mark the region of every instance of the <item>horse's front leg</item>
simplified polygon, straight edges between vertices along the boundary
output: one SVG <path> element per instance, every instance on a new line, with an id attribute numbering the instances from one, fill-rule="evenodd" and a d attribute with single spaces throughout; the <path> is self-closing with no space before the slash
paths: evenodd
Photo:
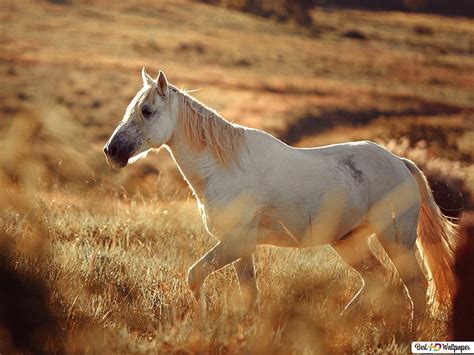
<path id="1" fill-rule="evenodd" d="M 200 290 L 204 282 L 208 275 L 241 258 L 245 258 L 252 255 L 255 249 L 255 243 L 246 243 L 242 241 L 227 239 L 218 243 L 194 264 L 189 268 L 188 272 L 187 281 L 197 301 L 200 299 Z"/>
<path id="2" fill-rule="evenodd" d="M 253 255 L 241 258 L 234 263 L 234 267 L 238 277 L 243 301 L 245 308 L 254 311 L 257 306 L 258 294 L 258 288 L 256 282 L 255 272 L 254 259 Z"/>

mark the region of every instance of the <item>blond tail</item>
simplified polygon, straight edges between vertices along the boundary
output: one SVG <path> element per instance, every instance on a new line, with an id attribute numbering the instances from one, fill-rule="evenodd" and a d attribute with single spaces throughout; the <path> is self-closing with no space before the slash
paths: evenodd
<path id="1" fill-rule="evenodd" d="M 405 164 L 417 181 L 420 193 L 420 211 L 417 229 L 420 251 L 426 260 L 428 269 L 431 277 L 434 281 L 434 287 L 431 287 L 430 298 L 431 300 L 435 299 L 440 305 L 449 304 L 453 298 L 455 290 L 454 261 L 454 240 L 458 229 L 456 225 L 448 220 L 441 212 L 434 199 L 426 178 L 420 169 L 411 161 L 407 159 L 402 159 Z"/>

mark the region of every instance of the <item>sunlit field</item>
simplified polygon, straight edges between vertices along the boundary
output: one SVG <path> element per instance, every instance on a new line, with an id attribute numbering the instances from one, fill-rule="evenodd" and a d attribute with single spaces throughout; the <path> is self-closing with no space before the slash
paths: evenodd
<path id="1" fill-rule="evenodd" d="M 255 253 L 258 286 L 260 290 L 260 309 L 253 315 L 243 307 L 236 274 L 230 265 L 208 277 L 202 294 L 206 301 L 196 304 L 186 283 L 187 268 L 217 242 L 204 229 L 195 199 L 166 151 L 150 152 L 147 157 L 119 172 L 107 166 L 102 149 L 141 84 L 140 71 L 143 66 L 155 77 L 161 68 L 174 85 L 196 91 L 191 93 L 231 121 L 270 132 L 290 145 L 308 147 L 364 139 L 372 140 L 418 163 L 426 174 L 442 211 L 458 223 L 474 209 L 474 19 L 429 14 L 317 8 L 310 13 L 313 24 L 303 27 L 293 21 L 260 17 L 219 6 L 187 1 L 132 2 L 72 1 L 0 2 L 0 148 L 0 352 L 183 353 L 409 353 L 411 341 L 452 339 L 450 305 L 431 310 L 415 333 L 409 329 L 409 300 L 395 271 L 375 237 L 370 244 L 392 275 L 385 279 L 375 276 L 369 297 L 349 314 L 339 314 L 363 283 L 357 273 L 348 267 L 329 246 L 293 250 L 260 245 Z"/>

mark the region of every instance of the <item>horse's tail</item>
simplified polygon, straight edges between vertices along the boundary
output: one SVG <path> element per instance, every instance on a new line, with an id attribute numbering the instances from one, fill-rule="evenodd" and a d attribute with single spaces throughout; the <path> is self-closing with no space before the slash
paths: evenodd
<path id="1" fill-rule="evenodd" d="M 440 305 L 445 304 L 449 304 L 453 298 L 455 290 L 454 259 L 454 240 L 458 229 L 456 225 L 448 220 L 441 212 L 435 201 L 425 176 L 419 168 L 411 161 L 407 159 L 402 159 L 405 164 L 417 181 L 420 193 L 420 211 L 417 229 L 420 252 L 426 257 L 428 270 L 434 282 L 434 287 L 430 287 L 430 299 L 436 299 Z"/>

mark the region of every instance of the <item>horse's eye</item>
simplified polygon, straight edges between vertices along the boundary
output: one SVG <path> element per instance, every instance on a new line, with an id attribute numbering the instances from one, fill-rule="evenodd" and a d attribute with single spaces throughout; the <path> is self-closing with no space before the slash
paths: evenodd
<path id="1" fill-rule="evenodd" d="M 149 107 L 145 106 L 143 108 L 142 106 L 141 112 L 144 117 L 147 118 L 152 115 L 152 112 Z"/>

